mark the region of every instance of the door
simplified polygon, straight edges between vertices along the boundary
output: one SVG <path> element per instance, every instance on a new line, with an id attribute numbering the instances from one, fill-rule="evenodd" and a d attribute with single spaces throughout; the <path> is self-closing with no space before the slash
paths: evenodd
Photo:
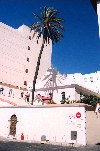
<path id="1" fill-rule="evenodd" d="M 16 134 L 16 129 L 17 119 L 16 115 L 12 115 L 10 119 L 10 135 L 15 136 Z"/>

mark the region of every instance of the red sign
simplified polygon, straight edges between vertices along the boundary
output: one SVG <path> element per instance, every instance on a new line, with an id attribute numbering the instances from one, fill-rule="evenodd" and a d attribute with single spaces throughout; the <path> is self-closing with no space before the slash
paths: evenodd
<path id="1" fill-rule="evenodd" d="M 81 117 L 81 113 L 79 112 L 77 112 L 76 115 L 77 118 L 80 118 Z"/>

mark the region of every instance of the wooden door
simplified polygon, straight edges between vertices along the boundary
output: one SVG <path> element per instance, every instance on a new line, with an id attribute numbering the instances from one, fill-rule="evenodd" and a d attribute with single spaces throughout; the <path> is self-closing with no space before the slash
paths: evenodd
<path id="1" fill-rule="evenodd" d="M 10 135 L 15 136 L 16 134 L 16 129 L 17 119 L 16 115 L 12 115 L 10 121 Z"/>

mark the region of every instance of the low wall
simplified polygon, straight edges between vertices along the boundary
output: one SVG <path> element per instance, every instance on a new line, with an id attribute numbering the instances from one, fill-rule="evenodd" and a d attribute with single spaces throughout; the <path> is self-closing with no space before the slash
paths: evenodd
<path id="1" fill-rule="evenodd" d="M 86 135 L 87 140 L 87 144 L 95 144 L 100 143 L 100 113 L 97 113 L 97 116 L 96 113 L 93 111 L 87 111 L 86 114 L 86 129 L 87 137 Z"/>
<path id="2" fill-rule="evenodd" d="M 8 138 L 8 137 L 11 138 L 10 134 L 9 136 L 11 122 L 10 120 L 12 115 L 16 115 L 17 119 L 16 129 L 16 133 L 15 137 L 17 140 L 21 140 L 21 135 L 23 132 L 24 136 L 24 140 L 30 140 L 34 142 L 35 141 L 41 141 L 41 137 L 44 135 L 46 136 L 46 140 L 50 141 L 48 142 L 59 143 L 66 143 L 64 144 L 74 143 L 77 145 L 86 145 L 85 130 L 85 109 L 84 107 L 74 106 L 43 106 L 39 107 L 8 107 L 0 108 L 0 136 L 2 136 Z M 80 112 L 81 114 L 80 118 L 77 118 L 76 115 L 77 112 Z"/>

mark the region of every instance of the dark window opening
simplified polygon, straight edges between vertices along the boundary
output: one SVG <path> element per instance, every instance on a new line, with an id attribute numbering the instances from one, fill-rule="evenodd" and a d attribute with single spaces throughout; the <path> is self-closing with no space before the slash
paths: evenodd
<path id="1" fill-rule="evenodd" d="M 53 94 L 54 93 L 49 93 L 49 95 L 51 98 L 52 100 Z"/>
<path id="2" fill-rule="evenodd" d="M 27 85 L 27 81 L 24 81 L 24 85 L 28 86 Z"/>
<path id="3" fill-rule="evenodd" d="M 38 45 L 38 41 L 37 39 L 37 43 Z"/>
<path id="4" fill-rule="evenodd" d="M 28 45 L 28 50 L 30 50 L 30 47 Z"/>
<path id="5" fill-rule="evenodd" d="M 21 92 L 21 96 L 23 99 L 24 95 L 24 92 Z"/>
<path id="6" fill-rule="evenodd" d="M 29 58 L 27 58 L 28 63 L 29 62 Z"/>
<path id="7" fill-rule="evenodd" d="M 28 69 L 26 69 L 25 72 L 28 73 Z"/>
<path id="8" fill-rule="evenodd" d="M 4 90 L 4 88 L 2 86 L 0 89 L 0 94 L 3 94 Z"/>

